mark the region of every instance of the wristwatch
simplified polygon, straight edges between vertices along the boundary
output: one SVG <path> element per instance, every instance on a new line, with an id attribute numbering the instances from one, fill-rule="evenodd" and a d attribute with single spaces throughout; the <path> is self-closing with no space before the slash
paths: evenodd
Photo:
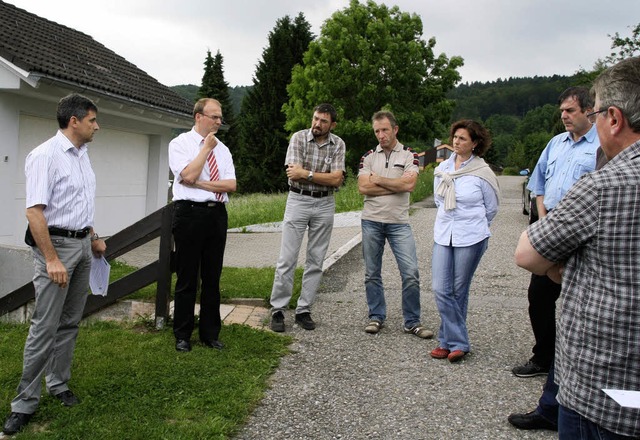
<path id="1" fill-rule="evenodd" d="M 308 182 L 313 180 L 313 175 L 314 177 L 313 171 L 309 171 L 309 173 L 307 177 Z"/>

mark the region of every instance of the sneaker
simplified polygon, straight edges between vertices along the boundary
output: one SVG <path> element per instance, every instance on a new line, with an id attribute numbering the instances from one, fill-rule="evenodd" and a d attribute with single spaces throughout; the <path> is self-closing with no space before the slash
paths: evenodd
<path id="1" fill-rule="evenodd" d="M 270 326 L 272 331 L 277 332 L 284 332 L 285 330 L 284 315 L 281 311 L 279 311 L 272 314 Z"/>
<path id="2" fill-rule="evenodd" d="M 429 339 L 433 337 L 434 333 L 431 331 L 427 329 L 420 324 L 417 324 L 409 328 L 405 327 L 404 328 L 404 333 L 411 334 L 413 334 L 423 339 Z"/>
<path id="3" fill-rule="evenodd" d="M 365 332 L 368 333 L 373 334 L 377 334 L 384 325 L 383 322 L 376 320 L 372 320 L 366 325 L 365 330 Z"/>
<path id="4" fill-rule="evenodd" d="M 512 368 L 512 372 L 515 376 L 524 378 L 547 375 L 549 371 L 549 368 L 544 368 L 539 365 L 535 362 L 530 359 L 526 364 Z"/>
<path id="5" fill-rule="evenodd" d="M 305 313 L 296 314 L 295 318 L 295 322 L 304 329 L 307 330 L 313 330 L 317 327 L 316 326 L 315 322 L 313 321 L 309 312 L 303 312 Z"/>

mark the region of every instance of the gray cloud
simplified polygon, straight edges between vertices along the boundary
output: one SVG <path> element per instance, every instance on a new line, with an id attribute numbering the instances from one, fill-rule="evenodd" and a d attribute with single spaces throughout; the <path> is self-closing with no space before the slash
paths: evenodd
<path id="1" fill-rule="evenodd" d="M 213 2 L 209 0 L 166 0 L 162 2 L 147 0 L 97 0 L 75 9 L 60 7 L 58 2 L 47 0 L 5 0 L 40 16 L 84 32 L 129 60 L 163 83 L 169 85 L 200 84 L 207 48 L 214 53 L 219 50 L 224 57 L 225 77 L 231 85 L 249 85 L 258 62 L 267 43 L 267 36 L 278 19 L 286 15 L 294 17 L 301 11 L 311 24 L 313 32 L 318 36 L 322 23 L 336 11 L 348 6 L 348 0 L 330 0 L 323 3 L 291 0 L 274 0 L 267 2 L 256 0 Z M 436 52 L 465 58 L 465 65 L 461 70 L 463 82 L 489 81 L 501 78 L 559 74 L 569 75 L 581 68 L 590 69 L 596 60 L 609 55 L 611 40 L 607 35 L 617 32 L 629 36 L 628 26 L 636 25 L 640 16 L 640 3 L 636 0 L 618 0 L 614 6 L 601 0 L 586 0 L 580 3 L 571 3 L 552 0 L 462 0 L 454 1 L 432 0 L 398 0 L 385 4 L 396 5 L 404 12 L 417 13 L 423 19 L 424 38 L 436 37 Z"/>

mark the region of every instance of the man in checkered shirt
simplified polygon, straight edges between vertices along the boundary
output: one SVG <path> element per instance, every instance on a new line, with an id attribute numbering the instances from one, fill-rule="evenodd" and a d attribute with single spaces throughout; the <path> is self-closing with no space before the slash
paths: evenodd
<path id="1" fill-rule="evenodd" d="M 610 160 L 601 170 L 582 176 L 550 214 L 528 228 L 520 238 L 515 256 L 518 265 L 540 275 L 545 274 L 562 284 L 562 309 L 558 326 L 556 349 L 556 381 L 559 385 L 558 400 L 560 404 L 558 427 L 560 439 L 635 438 L 640 437 L 640 409 L 623 407 L 605 393 L 603 389 L 640 390 L 640 56 L 623 61 L 603 72 L 595 81 L 592 91 L 595 95 L 595 122 L 603 151 Z"/>

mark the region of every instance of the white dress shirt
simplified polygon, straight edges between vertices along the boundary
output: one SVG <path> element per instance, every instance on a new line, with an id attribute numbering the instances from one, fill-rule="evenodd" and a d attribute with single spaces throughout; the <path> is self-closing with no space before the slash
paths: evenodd
<path id="1" fill-rule="evenodd" d="M 197 188 L 191 188 L 180 183 L 181 181 L 180 173 L 195 159 L 203 146 L 204 138 L 192 128 L 192 130 L 182 134 L 172 140 L 169 145 L 169 166 L 174 175 L 173 190 L 173 201 L 182 200 L 187 200 L 198 202 L 217 201 L 213 192 Z M 220 140 L 213 150 L 215 155 L 219 173 L 219 180 L 236 179 L 235 170 L 231 154 L 229 149 Z M 209 167 L 206 162 L 198 179 L 210 181 L 210 174 Z M 229 200 L 227 192 L 222 193 L 224 203 L 228 203 Z"/>
<path id="2" fill-rule="evenodd" d="M 88 227 L 92 227 L 94 222 L 96 182 L 95 175 L 91 167 L 86 144 L 77 149 L 72 142 L 59 130 L 56 135 L 34 149 L 27 156 L 25 164 L 26 186 L 26 207 L 30 208 L 36 205 L 46 205 L 43 213 L 49 227 L 54 227 L 71 230 L 78 230 Z"/>

